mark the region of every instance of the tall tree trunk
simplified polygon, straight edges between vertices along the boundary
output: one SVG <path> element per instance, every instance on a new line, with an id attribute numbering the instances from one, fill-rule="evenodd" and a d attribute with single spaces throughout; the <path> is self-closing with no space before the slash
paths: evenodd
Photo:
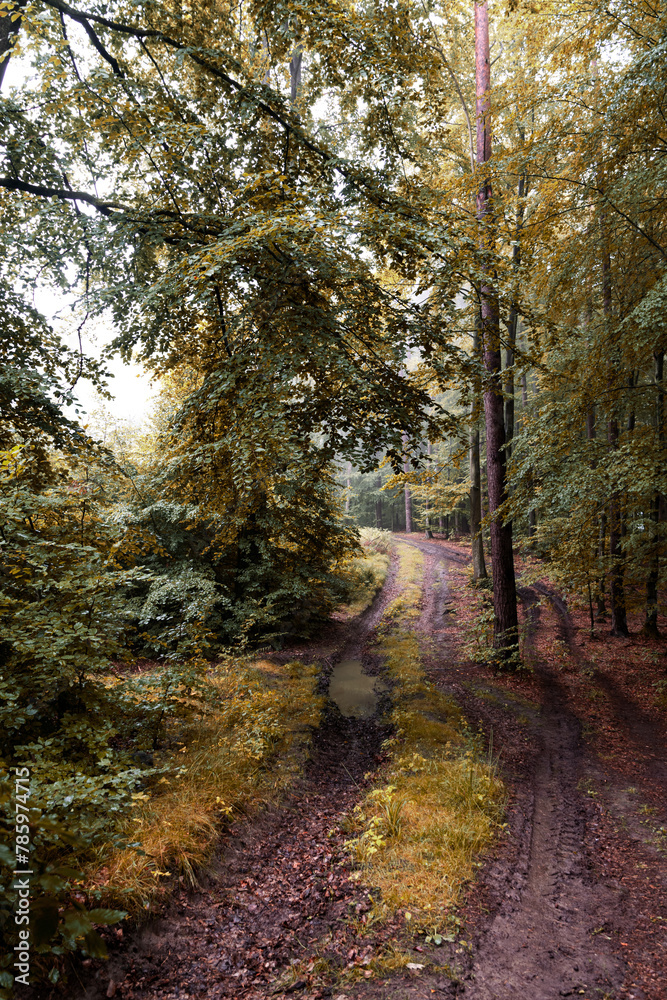
<path id="1" fill-rule="evenodd" d="M 628 636 L 624 584 L 624 555 L 622 541 L 623 526 L 622 519 L 622 499 L 619 491 L 614 489 L 609 506 L 609 552 L 611 561 L 609 590 L 611 614 L 611 634 L 617 636 Z M 611 263 L 606 236 L 606 229 L 604 217 L 600 221 L 602 237 L 602 281 L 603 311 L 606 323 L 608 341 L 610 340 L 612 317 Z M 612 410 L 608 422 L 608 444 L 612 452 L 618 448 L 619 436 L 619 428 L 617 416 Z M 612 398 L 612 407 L 615 405 Z"/>
<path id="2" fill-rule="evenodd" d="M 498 665 L 505 664 L 518 645 L 518 624 L 511 523 L 503 523 L 497 513 L 506 498 L 504 405 L 502 391 L 498 296 L 493 286 L 494 274 L 493 258 L 494 248 L 491 182 L 484 177 L 477 195 L 477 216 L 480 227 L 480 247 L 486 260 L 485 267 L 486 279 L 480 288 L 482 331 L 487 386 L 484 396 L 489 510 L 491 517 L 491 542 L 494 607 L 494 646 Z M 490 73 L 488 1 L 475 4 L 477 162 L 480 167 L 490 161 L 492 144 L 489 99 Z"/>
<path id="3" fill-rule="evenodd" d="M 404 489 L 405 509 L 405 529 L 406 533 L 412 533 L 412 498 L 409 486 L 406 480 Z M 404 460 L 404 472 L 407 474 L 410 470 L 409 458 L 407 452 L 407 435 L 403 434 Z"/>
<path id="4" fill-rule="evenodd" d="M 346 492 L 345 509 L 346 513 L 349 513 L 350 505 L 351 483 L 351 475 L 352 465 L 351 461 L 348 461 L 346 469 Z"/>
<path id="5" fill-rule="evenodd" d="M 375 511 L 376 529 L 383 529 L 383 513 L 382 498 L 379 494 L 375 502 Z M 376 487 L 379 492 L 382 484 L 381 474 L 377 479 Z"/>
<path id="6" fill-rule="evenodd" d="M 428 491 L 430 483 L 430 473 L 431 467 L 429 463 L 429 475 L 426 483 L 425 500 L 425 537 L 432 540 L 433 536 L 431 526 L 429 495 Z M 429 457 L 432 456 L 432 443 L 429 441 L 427 445 L 427 453 Z"/>
<path id="7" fill-rule="evenodd" d="M 660 531 L 659 527 L 661 510 L 660 495 L 657 491 L 652 502 L 650 516 L 650 553 L 649 560 L 650 566 L 646 586 L 646 613 L 643 634 L 650 638 L 661 638 L 658 626 L 658 589 L 660 565 Z M 664 392 L 663 388 L 664 366 L 664 351 L 659 351 L 654 354 L 654 378 L 657 389 L 656 410 L 656 425 L 660 459 L 661 464 L 664 445 Z"/>

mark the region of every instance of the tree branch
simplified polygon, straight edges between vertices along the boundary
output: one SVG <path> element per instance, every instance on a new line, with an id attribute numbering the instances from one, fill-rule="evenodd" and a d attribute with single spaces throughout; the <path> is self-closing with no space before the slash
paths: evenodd
<path id="1" fill-rule="evenodd" d="M 114 202 L 105 202 L 85 192 L 43 186 L 30 183 L 14 178 L 0 177 L 0 187 L 10 190 L 33 194 L 43 197 L 55 197 L 62 200 L 79 201 L 89 204 L 105 216 L 110 216 L 114 214 L 114 210 L 125 212 L 130 211 L 126 207 Z"/>

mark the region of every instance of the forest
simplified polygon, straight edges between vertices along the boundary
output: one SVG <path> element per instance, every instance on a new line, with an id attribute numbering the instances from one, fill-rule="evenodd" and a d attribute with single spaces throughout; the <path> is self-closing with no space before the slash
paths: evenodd
<path id="1" fill-rule="evenodd" d="M 667 341 L 667 6 L 651 0 L 0 0 L 0 997 L 257 998 L 286 995 L 347 1000 L 431 997 L 664 999 L 667 979 L 667 457 L 664 358 Z M 115 395 L 111 362 L 142 365 L 156 391 L 144 423 L 92 417 L 80 400 L 85 385 L 105 407 Z"/>

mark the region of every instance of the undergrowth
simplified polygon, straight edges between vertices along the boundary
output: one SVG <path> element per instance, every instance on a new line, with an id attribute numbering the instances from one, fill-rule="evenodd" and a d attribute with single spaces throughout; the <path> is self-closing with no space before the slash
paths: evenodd
<path id="1" fill-rule="evenodd" d="M 466 573 L 467 579 L 464 586 L 451 585 L 451 589 L 461 595 L 457 613 L 462 638 L 461 649 L 466 658 L 476 664 L 492 665 L 497 664 L 498 653 L 494 646 L 494 626 L 495 616 L 493 602 L 493 588 L 490 578 L 475 581 L 471 567 Z M 526 640 L 529 629 L 529 623 L 525 616 L 522 622 L 520 613 L 518 643 L 509 649 L 510 656 L 503 661 L 504 669 L 531 670 Z"/>
<path id="2" fill-rule="evenodd" d="M 492 759 L 482 754 L 479 737 L 471 733 L 456 703 L 429 683 L 422 666 L 418 636 L 407 629 L 419 617 L 423 558 L 419 550 L 401 547 L 398 581 L 403 590 L 386 610 L 380 629 L 379 649 L 393 684 L 391 719 L 396 735 L 385 743 L 392 753 L 380 781 L 347 818 L 348 829 L 357 835 L 347 843 L 358 864 L 356 876 L 363 884 L 376 889 L 374 905 L 366 920 L 366 927 L 403 909 L 407 923 L 439 945 L 451 927 L 451 911 L 459 903 L 463 886 L 473 877 L 477 855 L 493 838 L 503 820 L 506 794 Z"/>
<path id="3" fill-rule="evenodd" d="M 105 686 L 122 688 L 125 702 L 135 699 L 149 721 L 157 708 L 162 719 L 159 745 L 151 751 L 116 748 L 130 758 L 138 758 L 134 790 L 123 802 L 124 807 L 105 836 L 88 840 L 67 836 L 66 828 L 31 806 L 37 869 L 31 901 L 33 950 L 31 974 L 38 980 L 59 981 L 66 954 L 78 951 L 95 958 L 106 958 L 106 945 L 94 928 L 155 911 L 179 882 L 195 885 L 198 871 L 210 859 L 227 817 L 277 799 L 300 771 L 311 730 L 318 725 L 324 700 L 316 695 L 317 667 L 230 656 L 199 677 L 198 690 L 185 689 L 167 714 L 160 709 L 163 693 L 158 669 L 146 671 L 139 679 L 118 675 Z M 9 937 L 7 954 L 0 956 L 0 997 L 12 996 L 11 942 Z M 123 729 L 122 741 L 136 747 L 138 736 Z M 103 795 L 88 782 L 91 797 Z M 43 795 L 42 786 L 35 783 L 36 795 Z M 150 721 L 147 737 L 154 728 Z"/>
<path id="4" fill-rule="evenodd" d="M 221 820 L 235 812 L 275 799 L 293 781 L 300 768 L 301 749 L 310 731 L 318 725 L 324 699 L 315 694 L 317 668 L 296 662 L 280 665 L 267 661 L 228 659 L 216 667 L 210 678 L 210 694 L 207 710 L 171 732 L 171 748 L 156 756 L 156 766 L 171 766 L 169 776 L 159 778 L 151 794 L 137 794 L 135 811 L 127 818 L 124 833 L 136 846 L 117 849 L 111 844 L 103 844 L 86 870 L 89 888 L 102 889 L 105 902 L 121 903 L 130 913 L 151 908 L 177 879 L 195 885 L 197 870 L 209 859 L 220 834 Z"/>
<path id="5" fill-rule="evenodd" d="M 350 617 L 358 615 L 370 605 L 376 594 L 384 585 L 391 561 L 392 541 L 391 531 L 369 528 L 361 528 L 360 535 L 361 553 L 351 557 L 345 562 L 343 571 L 348 591 L 348 595 L 345 610 Z"/>

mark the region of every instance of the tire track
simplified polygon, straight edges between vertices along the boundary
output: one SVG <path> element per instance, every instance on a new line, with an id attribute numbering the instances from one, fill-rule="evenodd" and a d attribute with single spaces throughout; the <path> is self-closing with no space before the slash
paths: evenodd
<path id="1" fill-rule="evenodd" d="M 614 952 L 604 928 L 619 902 L 619 891 L 594 879 L 585 854 L 587 803 L 579 789 L 583 751 L 580 722 L 568 708 L 566 695 L 554 674 L 541 664 L 535 669 L 541 686 L 541 710 L 529 721 L 534 755 L 522 787 L 516 789 L 510 820 L 517 842 L 515 870 L 505 876 L 505 895 L 450 994 L 478 1000 L 551 1000 L 559 996 L 580 995 L 592 998 L 608 995 L 623 983 L 625 965 Z M 455 668 L 448 647 L 447 628 L 433 628 L 447 611 L 446 562 L 464 562 L 466 557 L 425 541 L 405 540 L 426 554 L 425 588 L 421 626 L 424 633 L 436 633 L 441 680 L 468 711 L 488 724 L 494 715 L 487 702 L 471 693 L 469 684 L 462 690 L 460 669 Z M 531 621 L 528 642 L 539 626 L 538 592 L 527 588 L 521 594 Z M 445 586 L 432 586 L 442 580 Z"/>

